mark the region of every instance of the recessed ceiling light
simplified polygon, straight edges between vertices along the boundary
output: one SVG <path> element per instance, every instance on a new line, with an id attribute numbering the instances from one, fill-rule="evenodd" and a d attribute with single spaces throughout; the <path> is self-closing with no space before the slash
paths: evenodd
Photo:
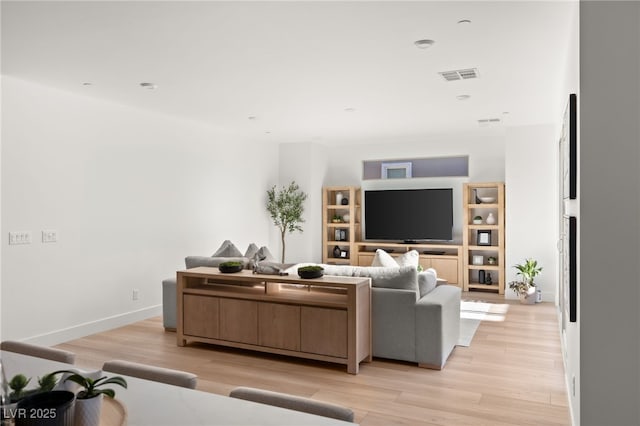
<path id="1" fill-rule="evenodd" d="M 248 116 L 248 119 L 251 120 L 256 120 L 257 117 L 255 116 Z"/>
<path id="2" fill-rule="evenodd" d="M 457 99 L 461 101 L 464 100 L 468 100 L 471 96 L 467 94 L 464 94 L 456 96 Z"/>
<path id="3" fill-rule="evenodd" d="M 457 24 L 470 24 L 472 21 L 468 19 L 464 19 L 457 21 Z"/>
<path id="4" fill-rule="evenodd" d="M 347 107 L 349 108 L 345 108 L 344 111 L 347 112 L 355 112 L 355 108 L 351 107 Z"/>
<path id="5" fill-rule="evenodd" d="M 92 83 L 90 82 L 85 82 L 81 84 L 84 86 L 92 86 Z"/>
<path id="6" fill-rule="evenodd" d="M 140 83 L 140 86 L 149 90 L 154 90 L 158 87 L 156 84 L 148 82 L 144 82 Z"/>
<path id="7" fill-rule="evenodd" d="M 505 111 L 501 113 L 504 115 L 508 115 L 509 113 L 509 111 Z"/>
<path id="8" fill-rule="evenodd" d="M 422 49 L 426 49 L 432 46 L 435 42 L 434 40 L 426 39 L 421 39 L 423 40 L 418 40 L 414 42 L 414 45 Z"/>

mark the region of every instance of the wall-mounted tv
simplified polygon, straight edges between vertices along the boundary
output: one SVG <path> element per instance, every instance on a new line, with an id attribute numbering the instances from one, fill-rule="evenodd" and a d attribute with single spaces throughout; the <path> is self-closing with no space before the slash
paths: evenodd
<path id="1" fill-rule="evenodd" d="M 364 214 L 365 239 L 372 240 L 387 240 L 411 242 L 426 240 L 449 241 L 453 239 L 453 192 L 451 188 L 431 189 L 374 190 L 365 191 Z"/>

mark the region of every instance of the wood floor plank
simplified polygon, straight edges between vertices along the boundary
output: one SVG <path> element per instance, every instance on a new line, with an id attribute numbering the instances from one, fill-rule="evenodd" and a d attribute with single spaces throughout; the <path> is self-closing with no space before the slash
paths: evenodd
<path id="1" fill-rule="evenodd" d="M 359 375 L 348 375 L 343 365 L 203 344 L 190 344 L 185 347 L 177 347 L 175 333 L 163 331 L 161 318 L 153 318 L 58 345 L 77 354 L 76 364 L 83 367 L 100 368 L 105 360 L 123 359 L 193 372 L 198 375 L 198 390 L 226 395 L 236 386 L 251 386 L 304 396 L 348 406 L 354 410 L 355 421 L 365 426 L 396 425 L 474 425 L 506 426 L 511 425 L 570 425 L 556 308 L 551 304 L 521 305 L 493 294 L 475 292 L 462 294 L 465 300 L 479 300 L 490 303 L 491 319 L 482 321 L 469 347 L 456 347 L 442 371 L 419 368 L 413 363 L 374 358 L 372 363 L 361 363 Z"/>

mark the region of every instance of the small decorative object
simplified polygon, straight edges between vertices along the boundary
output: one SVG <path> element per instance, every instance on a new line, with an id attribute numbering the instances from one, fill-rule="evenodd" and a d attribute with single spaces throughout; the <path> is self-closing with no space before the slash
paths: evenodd
<path id="1" fill-rule="evenodd" d="M 332 218 L 332 222 L 335 223 L 342 223 L 343 221 L 343 220 L 342 216 L 336 215 L 335 214 Z"/>
<path id="2" fill-rule="evenodd" d="M 494 197 L 479 197 L 481 202 L 481 203 L 488 204 L 494 203 L 496 200 L 496 198 Z"/>
<path id="3" fill-rule="evenodd" d="M 481 201 L 477 194 L 477 189 L 475 189 L 473 190 L 474 196 L 474 200 L 475 204 L 481 204 Z"/>
<path id="4" fill-rule="evenodd" d="M 317 265 L 308 265 L 310 266 L 305 266 L 298 268 L 298 273 L 299 277 L 305 279 L 309 279 L 318 278 L 323 276 L 324 270 L 321 266 Z"/>
<path id="5" fill-rule="evenodd" d="M 346 250 L 341 250 L 340 253 L 340 258 L 346 258 L 350 257 L 348 255 L 348 251 Z"/>
<path id="6" fill-rule="evenodd" d="M 345 197 L 341 199 L 341 205 L 348 205 L 349 203 L 349 199 Z"/>
<path id="7" fill-rule="evenodd" d="M 236 261 L 228 261 L 226 262 L 220 263 L 218 267 L 219 271 L 223 273 L 235 273 L 240 271 L 244 268 L 242 262 Z"/>
<path id="8" fill-rule="evenodd" d="M 489 213 L 486 219 L 486 224 L 490 225 L 494 225 L 496 223 L 496 219 L 493 213 Z"/>
<path id="9" fill-rule="evenodd" d="M 492 280 L 491 273 L 489 272 L 487 272 L 485 278 L 485 284 L 489 285 L 492 284 Z"/>
<path id="10" fill-rule="evenodd" d="M 489 256 L 487 260 L 487 262 L 489 265 L 493 265 L 497 264 L 497 258 L 492 256 Z"/>
<path id="11" fill-rule="evenodd" d="M 102 400 L 104 395 L 111 398 L 115 398 L 115 391 L 110 388 L 105 389 L 101 386 L 112 384 L 121 386 L 126 389 L 128 384 L 125 379 L 119 376 L 109 377 L 103 376 L 95 380 L 87 376 L 83 376 L 75 371 L 67 370 L 59 370 L 50 374 L 70 374 L 64 381 L 76 383 L 82 389 L 76 394 L 75 413 L 75 420 L 74 424 L 77 426 L 96 426 L 100 424 L 100 417 L 102 405 Z"/>
<path id="12" fill-rule="evenodd" d="M 346 241 L 347 239 L 347 230 L 343 229 L 341 230 L 340 231 L 340 240 L 342 241 Z"/>
<path id="13" fill-rule="evenodd" d="M 381 175 L 382 179 L 412 178 L 412 162 L 383 162 L 381 165 Z"/>
<path id="14" fill-rule="evenodd" d="M 491 231 L 489 230 L 478 230 L 477 233 L 477 245 L 482 246 L 490 246 L 491 244 Z"/>
<path id="15" fill-rule="evenodd" d="M 343 215 L 342 218 L 344 222 L 348 222 L 350 221 L 350 217 L 349 213 L 347 213 Z"/>
<path id="16" fill-rule="evenodd" d="M 341 250 L 339 246 L 334 246 L 333 251 L 333 257 L 335 258 L 339 258 L 341 254 Z"/>
<path id="17" fill-rule="evenodd" d="M 475 265 L 482 265 L 484 264 L 484 260 L 482 255 L 473 255 L 472 260 L 472 264 Z"/>
<path id="18" fill-rule="evenodd" d="M 343 200 L 343 196 L 342 192 L 337 192 L 336 195 L 336 205 L 341 205 Z"/>
<path id="19" fill-rule="evenodd" d="M 475 215 L 473 219 L 473 224 L 482 224 L 482 220 L 483 220 L 482 216 L 478 215 Z"/>
<path id="20" fill-rule="evenodd" d="M 537 298 L 534 279 L 541 271 L 543 267 L 538 267 L 537 261 L 532 259 L 526 259 L 525 264 L 516 264 L 514 267 L 518 270 L 517 274 L 521 279 L 509 283 L 509 287 L 519 296 L 521 304 L 534 304 Z"/>
<path id="21" fill-rule="evenodd" d="M 481 284 L 485 284 L 486 282 L 485 270 L 479 270 L 479 283 Z"/>
<path id="22" fill-rule="evenodd" d="M 335 229 L 334 234 L 334 240 L 337 241 L 341 241 L 341 230 L 337 229 Z"/>

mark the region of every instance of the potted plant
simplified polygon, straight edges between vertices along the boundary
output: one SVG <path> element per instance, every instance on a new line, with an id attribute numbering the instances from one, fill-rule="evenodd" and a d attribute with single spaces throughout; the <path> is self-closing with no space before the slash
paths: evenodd
<path id="1" fill-rule="evenodd" d="M 273 222 L 279 229 L 281 234 L 281 262 L 285 263 L 285 237 L 287 232 L 299 231 L 302 232 L 302 228 L 300 224 L 304 222 L 302 215 L 304 210 L 303 203 L 307 199 L 307 194 L 300 190 L 299 186 L 293 180 L 288 187 L 283 187 L 279 192 L 274 185 L 267 193 L 267 210 L 270 215 Z"/>
<path id="2" fill-rule="evenodd" d="M 335 223 L 342 223 L 343 221 L 343 220 L 342 216 L 338 215 L 334 215 L 332 218 L 332 222 Z"/>
<path id="3" fill-rule="evenodd" d="M 243 268 L 243 263 L 239 261 L 227 261 L 219 264 L 218 269 L 223 273 L 233 273 L 241 271 Z"/>
<path id="4" fill-rule="evenodd" d="M 100 422 L 103 394 L 111 398 L 115 398 L 115 391 L 110 388 L 103 388 L 103 386 L 111 384 L 121 386 L 126 389 L 128 384 L 125 379 L 119 376 L 109 377 L 103 376 L 97 379 L 81 375 L 75 371 L 67 370 L 60 370 L 50 374 L 70 374 L 63 380 L 66 382 L 72 382 L 80 386 L 81 390 L 76 394 L 75 415 L 75 426 L 98 426 Z"/>
<path id="5" fill-rule="evenodd" d="M 298 267 L 298 275 L 302 278 L 318 278 L 322 276 L 324 272 L 324 268 L 318 265 L 310 265 L 306 266 Z"/>
<path id="6" fill-rule="evenodd" d="M 518 270 L 517 275 L 520 279 L 509 283 L 509 287 L 519 296 L 521 303 L 526 304 L 534 304 L 536 299 L 536 292 L 534 278 L 541 272 L 543 268 L 538 266 L 538 262 L 533 259 L 526 259 L 523 264 L 516 264 L 514 267 Z"/>
<path id="7" fill-rule="evenodd" d="M 473 224 L 482 224 L 482 216 L 478 215 L 477 215 L 473 217 Z"/>
<path id="8" fill-rule="evenodd" d="M 9 381 L 8 385 L 11 390 L 10 397 L 11 403 L 15 403 L 28 396 L 38 393 L 47 392 L 53 390 L 57 382 L 55 374 L 48 374 L 38 379 L 38 388 L 26 390 L 25 389 L 32 379 L 22 374 L 17 374 Z"/>

